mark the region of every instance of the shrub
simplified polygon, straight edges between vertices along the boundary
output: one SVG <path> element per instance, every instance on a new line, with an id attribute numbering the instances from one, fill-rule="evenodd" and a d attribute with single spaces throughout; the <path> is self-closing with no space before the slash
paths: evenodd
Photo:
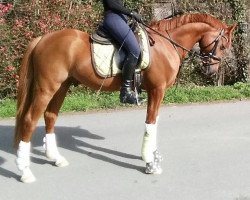
<path id="1" fill-rule="evenodd" d="M 34 1 L 30 2 L 24 1 L 17 1 L 14 5 L 10 3 L 0 3 L 0 33 L 1 37 L 0 42 L 0 98 L 15 96 L 17 81 L 17 72 L 25 50 L 28 44 L 32 39 L 53 31 L 65 28 L 74 28 L 86 31 L 91 31 L 95 26 L 96 22 L 98 22 L 99 15 L 96 15 L 93 11 L 94 7 L 89 1 L 85 1 L 85 3 L 78 3 L 81 1 L 51 0 L 45 0 L 41 1 Z"/>
<path id="2" fill-rule="evenodd" d="M 102 14 L 102 8 L 101 1 L 83 0 L 41 0 L 37 1 L 31 0 L 5 0 L 0 2 L 0 89 L 0 98 L 9 97 L 14 97 L 16 90 L 18 69 L 25 50 L 29 42 L 34 38 L 56 30 L 67 28 L 74 28 L 89 32 L 93 31 L 100 21 Z M 242 5 L 241 1 L 236 0 L 210 1 L 186 0 L 177 2 L 177 9 L 181 9 L 186 12 L 191 11 L 208 12 L 216 15 L 221 19 L 227 18 L 230 20 L 233 16 L 231 11 L 226 12 L 228 9 L 229 2 L 234 5 L 232 2 Z M 194 83 L 200 85 L 214 84 L 216 79 L 206 78 L 200 71 L 198 60 L 191 57 L 190 62 L 183 63 L 189 67 L 185 68 L 184 66 L 181 78 L 181 83 Z M 156 0 L 126 0 L 127 6 L 131 8 L 136 9 L 143 15 L 146 21 L 150 21 L 153 5 Z M 236 68 L 245 70 L 244 68 L 246 60 L 242 59 L 243 68 L 231 60 L 226 60 L 229 67 L 225 67 L 223 76 L 226 83 L 231 84 L 235 83 L 235 76 L 237 76 Z M 246 53 L 245 48 L 234 48 L 237 50 Z M 239 10 L 237 15 L 241 16 L 244 10 Z M 214 6 L 215 2 L 217 6 Z"/>
<path id="3" fill-rule="evenodd" d="M 28 44 L 32 39 L 50 32 L 66 28 L 72 28 L 90 32 L 95 29 L 101 18 L 103 9 L 100 1 L 84 0 L 86 1 L 74 0 L 43 0 L 37 1 L 17 0 L 13 1 L 9 0 L 4 3 L 0 3 L 0 50 L 0 98 L 15 96 L 16 88 L 16 74 L 18 70 L 25 50 Z M 131 1 L 126 1 L 129 7 L 136 8 L 142 4 L 147 5 L 152 1 L 150 0 L 143 1 L 143 0 L 134 1 L 130 0 Z M 142 12 L 146 12 L 152 7 L 148 6 L 144 7 Z M 14 69 L 9 72 L 8 69 Z"/>

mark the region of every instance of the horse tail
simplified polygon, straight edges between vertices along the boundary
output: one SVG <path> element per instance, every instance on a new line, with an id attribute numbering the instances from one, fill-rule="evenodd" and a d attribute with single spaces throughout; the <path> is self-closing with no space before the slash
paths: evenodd
<path id="1" fill-rule="evenodd" d="M 32 62 L 32 53 L 34 49 L 42 37 L 41 36 L 36 38 L 28 45 L 28 46 L 23 58 L 20 69 L 19 78 L 19 83 L 17 93 L 17 106 L 16 121 L 15 132 L 14 143 L 14 147 L 17 147 L 21 139 L 21 134 L 22 134 L 19 129 L 20 129 L 21 120 L 24 116 L 27 111 L 32 99 L 32 91 L 30 90 L 34 81 L 33 69 Z"/>

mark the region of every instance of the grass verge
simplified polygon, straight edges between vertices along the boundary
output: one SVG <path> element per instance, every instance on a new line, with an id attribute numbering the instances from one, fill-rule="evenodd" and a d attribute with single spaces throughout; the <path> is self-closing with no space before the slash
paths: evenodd
<path id="1" fill-rule="evenodd" d="M 188 86 L 190 87 L 179 86 L 178 88 L 173 87 L 166 92 L 163 102 L 163 104 L 175 104 L 188 103 L 209 102 L 222 101 L 235 100 L 250 99 L 250 83 L 237 83 L 233 86 L 209 87 Z M 103 92 L 98 95 L 95 92 L 87 90 L 81 90 L 77 89 L 66 96 L 61 112 L 68 112 L 87 111 L 94 110 L 111 109 L 115 109 L 125 107 L 132 107 L 132 106 L 120 104 L 119 101 L 119 92 L 115 92 L 109 93 Z M 15 100 L 9 99 L 0 100 L 0 118 L 14 117 L 16 110 L 16 104 Z M 146 93 L 141 94 L 146 98 Z"/>

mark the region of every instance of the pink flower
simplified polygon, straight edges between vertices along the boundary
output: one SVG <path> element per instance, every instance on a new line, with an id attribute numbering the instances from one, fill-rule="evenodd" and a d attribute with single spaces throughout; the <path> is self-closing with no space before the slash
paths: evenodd
<path id="1" fill-rule="evenodd" d="M 45 29 L 47 26 L 48 25 L 43 22 L 41 21 L 40 20 L 38 24 L 41 30 Z"/>
<path id="2" fill-rule="evenodd" d="M 5 24 L 5 19 L 1 18 L 0 19 L 0 25 L 3 24 Z"/>
<path id="3" fill-rule="evenodd" d="M 14 71 L 15 71 L 15 67 L 11 66 L 8 66 L 4 68 L 4 70 L 9 72 Z"/>
<path id="4" fill-rule="evenodd" d="M 53 19 L 56 24 L 59 24 L 61 21 L 61 17 L 59 15 L 55 15 L 54 14 Z"/>
<path id="5" fill-rule="evenodd" d="M 13 5 L 8 3 L 9 4 L 4 5 L 6 4 L 0 3 L 0 17 L 1 17 L 8 13 L 13 7 Z"/>
<path id="6" fill-rule="evenodd" d="M 15 22 L 15 26 L 19 28 L 22 28 L 23 26 L 23 21 L 18 19 L 16 19 Z"/>
<path id="7" fill-rule="evenodd" d="M 28 31 L 24 33 L 25 37 L 31 39 L 34 33 L 32 31 Z"/>
<path id="8" fill-rule="evenodd" d="M 0 46 L 0 52 L 5 52 L 7 48 L 2 46 Z"/>

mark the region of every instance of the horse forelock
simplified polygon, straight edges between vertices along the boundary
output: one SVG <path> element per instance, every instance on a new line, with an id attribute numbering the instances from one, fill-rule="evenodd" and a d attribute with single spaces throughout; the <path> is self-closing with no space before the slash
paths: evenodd
<path id="1" fill-rule="evenodd" d="M 221 28 L 226 29 L 227 27 L 227 25 L 223 23 L 223 22 L 208 14 L 202 14 L 199 13 L 195 14 L 188 14 L 177 17 L 175 17 L 171 19 L 164 19 L 157 21 L 155 21 L 151 22 L 150 27 L 160 31 L 165 31 L 174 29 L 186 24 L 191 23 L 205 23 L 215 28 Z"/>

